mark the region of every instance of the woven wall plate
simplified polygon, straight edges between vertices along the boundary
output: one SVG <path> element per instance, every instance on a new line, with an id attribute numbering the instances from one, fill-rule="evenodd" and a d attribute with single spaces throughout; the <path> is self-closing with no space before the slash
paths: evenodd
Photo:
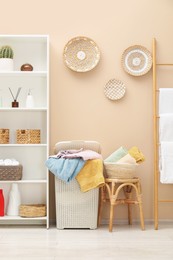
<path id="1" fill-rule="evenodd" d="M 72 39 L 65 45 L 64 50 L 63 56 L 65 64 L 72 70 L 78 72 L 86 72 L 92 70 L 98 63 L 100 59 L 100 52 L 98 47 L 95 42 L 91 39 L 86 37 L 76 37 Z"/>
<path id="2" fill-rule="evenodd" d="M 123 52 L 122 59 L 122 64 L 125 71 L 131 75 L 136 76 L 140 76 L 145 74 L 151 69 L 152 65 L 152 58 L 151 53 L 144 47 L 139 45 L 135 45 L 128 48 Z"/>
<path id="3" fill-rule="evenodd" d="M 115 79 L 110 79 L 107 83 L 104 88 L 104 92 L 106 97 L 112 100 L 116 100 L 120 99 L 124 96 L 126 87 L 125 87 L 124 83 L 119 80 Z"/>

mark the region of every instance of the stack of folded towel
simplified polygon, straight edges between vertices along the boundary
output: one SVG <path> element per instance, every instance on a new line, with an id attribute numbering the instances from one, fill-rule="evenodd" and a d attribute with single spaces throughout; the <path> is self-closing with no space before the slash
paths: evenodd
<path id="1" fill-rule="evenodd" d="M 15 159 L 3 159 L 5 160 L 1 159 L 0 160 L 0 166 L 15 166 L 19 165 L 19 162 Z"/>
<path id="2" fill-rule="evenodd" d="M 128 150 L 124 147 L 120 147 L 104 160 L 104 162 L 110 162 L 120 164 L 124 163 L 125 164 L 138 164 L 142 163 L 145 159 L 144 155 L 143 154 L 139 149 L 138 147 L 134 146 Z"/>
<path id="3" fill-rule="evenodd" d="M 173 126 L 173 89 L 171 88 L 160 88 L 159 97 L 159 114 L 160 118 L 159 123 L 159 131 L 160 151 L 159 163 L 160 175 L 160 179 L 161 183 L 173 183 L 173 170 L 172 172 L 173 166 L 173 130 L 172 132 Z"/>

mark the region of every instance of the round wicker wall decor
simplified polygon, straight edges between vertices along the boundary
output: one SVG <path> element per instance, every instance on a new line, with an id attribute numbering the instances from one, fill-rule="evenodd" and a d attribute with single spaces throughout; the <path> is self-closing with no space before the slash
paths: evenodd
<path id="1" fill-rule="evenodd" d="M 104 92 L 106 97 L 112 100 L 116 100 L 120 99 L 125 95 L 125 91 L 126 87 L 125 87 L 124 83 L 119 80 L 115 79 L 110 79 L 107 83 L 104 88 Z"/>
<path id="2" fill-rule="evenodd" d="M 63 55 L 64 61 L 67 66 L 68 67 L 72 70 L 78 72 L 86 72 L 92 70 L 98 63 L 100 59 L 100 52 L 98 47 L 95 42 L 91 39 L 86 37 L 76 37 L 72 39 L 65 45 Z"/>
<path id="3" fill-rule="evenodd" d="M 122 64 L 125 71 L 131 75 L 136 76 L 140 76 L 145 74 L 151 69 L 152 65 L 152 56 L 150 52 L 144 47 L 139 45 L 135 45 L 128 48 L 123 52 L 122 59 Z"/>

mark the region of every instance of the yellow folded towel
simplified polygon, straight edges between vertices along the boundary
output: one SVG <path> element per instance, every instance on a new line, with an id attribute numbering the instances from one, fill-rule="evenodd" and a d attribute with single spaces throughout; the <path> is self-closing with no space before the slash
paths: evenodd
<path id="1" fill-rule="evenodd" d="M 76 179 L 78 182 L 80 186 L 80 188 L 82 192 L 86 192 L 92 189 L 104 186 L 105 182 L 105 180 L 103 174 L 103 161 L 100 159 L 94 159 L 92 160 L 87 160 L 87 161 L 84 166 L 80 171 L 76 177 Z"/>
<path id="2" fill-rule="evenodd" d="M 128 152 L 132 157 L 134 157 L 137 163 L 142 163 L 145 159 L 144 155 L 143 154 L 138 148 L 138 147 L 135 146 L 131 148 Z"/>

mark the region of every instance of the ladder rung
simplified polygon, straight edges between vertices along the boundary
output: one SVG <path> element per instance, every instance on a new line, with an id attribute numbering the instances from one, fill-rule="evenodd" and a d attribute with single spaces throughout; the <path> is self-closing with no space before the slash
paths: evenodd
<path id="1" fill-rule="evenodd" d="M 161 203 L 168 202 L 173 202 L 173 200 L 160 200 L 157 202 L 163 202 Z"/>
<path id="2" fill-rule="evenodd" d="M 173 64 L 171 63 L 158 63 L 155 65 L 160 66 L 173 66 Z"/>

